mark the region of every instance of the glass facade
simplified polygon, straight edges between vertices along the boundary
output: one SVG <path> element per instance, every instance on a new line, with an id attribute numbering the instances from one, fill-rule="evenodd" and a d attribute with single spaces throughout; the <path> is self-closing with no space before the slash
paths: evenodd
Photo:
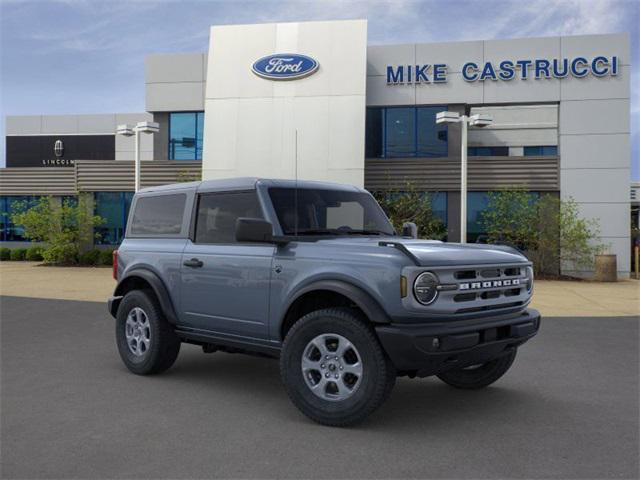
<path id="1" fill-rule="evenodd" d="M 509 156 L 509 147 L 505 146 L 501 146 L 487 147 L 484 146 L 480 147 L 468 147 L 468 156 Z"/>
<path id="2" fill-rule="evenodd" d="M 366 115 L 366 131 L 365 146 L 367 158 L 385 158 L 412 157 L 435 158 L 448 156 L 447 124 L 436 124 L 435 119 L 437 113 L 446 110 L 446 106 L 430 106 L 428 107 L 368 107 Z"/>
<path id="3" fill-rule="evenodd" d="M 24 229 L 19 225 L 15 225 L 11 220 L 11 216 L 19 210 L 25 208 L 27 209 L 37 204 L 39 197 L 35 196 L 0 196 L 0 241 L 5 242 L 21 242 L 30 241 L 24 235 Z"/>
<path id="4" fill-rule="evenodd" d="M 558 146 L 524 146 L 524 156 L 558 156 Z"/>
<path id="5" fill-rule="evenodd" d="M 101 235 L 93 241 L 97 244 L 106 245 L 118 245 L 123 239 L 130 207 L 133 196 L 133 192 L 95 192 L 95 214 L 100 216 L 107 222 L 95 228 L 95 232 Z"/>
<path id="6" fill-rule="evenodd" d="M 168 156 L 170 160 L 202 160 L 204 116 L 204 112 L 174 112 L 169 114 L 169 135 Z"/>

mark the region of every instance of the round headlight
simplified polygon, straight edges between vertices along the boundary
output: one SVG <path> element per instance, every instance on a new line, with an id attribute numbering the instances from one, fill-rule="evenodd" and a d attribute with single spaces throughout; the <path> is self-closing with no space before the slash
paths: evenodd
<path id="1" fill-rule="evenodd" d="M 436 275 L 430 272 L 426 272 L 419 275 L 414 282 L 414 296 L 422 305 L 428 305 L 434 302 L 437 296 L 438 292 L 437 288 L 439 281 Z"/>
<path id="2" fill-rule="evenodd" d="M 526 268 L 526 275 L 527 281 L 526 279 L 527 285 L 527 292 L 531 294 L 533 292 L 534 276 L 533 268 L 529 266 L 529 267 Z"/>

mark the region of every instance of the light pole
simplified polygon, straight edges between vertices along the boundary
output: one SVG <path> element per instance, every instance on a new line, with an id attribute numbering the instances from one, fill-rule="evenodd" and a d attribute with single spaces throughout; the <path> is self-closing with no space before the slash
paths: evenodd
<path id="1" fill-rule="evenodd" d="M 460 243 L 466 243 L 467 239 L 467 163 L 468 125 L 483 127 L 490 125 L 492 122 L 492 117 L 481 114 L 477 114 L 469 116 L 460 114 L 456 112 L 443 111 L 436 114 L 436 124 L 447 123 L 461 123 L 461 178 L 460 201 L 461 206 L 460 213 Z"/>
<path id="2" fill-rule="evenodd" d="M 137 192 L 140 190 L 140 142 L 139 137 L 140 133 L 144 133 L 148 134 L 157 133 L 159 130 L 159 124 L 155 122 L 149 122 L 145 121 L 143 122 L 139 122 L 133 127 L 127 124 L 118 125 L 116 131 L 117 134 L 122 135 L 126 137 L 135 136 L 135 149 L 134 174 L 134 191 Z"/>

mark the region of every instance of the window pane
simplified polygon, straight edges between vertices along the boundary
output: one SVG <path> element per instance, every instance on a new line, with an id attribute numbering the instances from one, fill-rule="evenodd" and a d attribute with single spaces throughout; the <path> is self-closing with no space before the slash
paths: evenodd
<path id="1" fill-rule="evenodd" d="M 36 205 L 39 201 L 39 197 L 29 196 L 8 196 L 4 198 L 3 210 L 3 233 L 2 240 L 7 241 L 31 241 L 24 236 L 24 228 L 20 225 L 14 224 L 11 220 L 11 216 L 16 213 L 24 211 Z"/>
<path id="2" fill-rule="evenodd" d="M 391 157 L 414 157 L 416 152 L 415 123 L 415 108 L 388 108 L 386 111 L 386 120 L 385 124 L 386 134 L 386 156 Z"/>
<path id="3" fill-rule="evenodd" d="M 196 159 L 200 160 L 202 159 L 203 143 L 204 121 L 204 112 L 197 112 L 196 123 Z"/>
<path id="4" fill-rule="evenodd" d="M 263 218 L 255 191 L 250 192 L 243 192 L 208 194 L 202 195 L 199 200 L 195 239 L 197 243 L 236 243 L 235 232 L 236 221 L 238 217 Z"/>
<path id="5" fill-rule="evenodd" d="M 524 156 L 540 156 L 542 153 L 542 147 L 538 146 L 525 146 L 523 150 L 524 152 Z"/>
<path id="6" fill-rule="evenodd" d="M 170 127 L 169 136 L 169 159 L 176 160 L 192 160 L 196 159 L 197 141 L 196 127 L 197 123 L 196 118 L 196 113 L 192 112 L 184 113 L 171 113 L 169 123 Z"/>
<path id="7" fill-rule="evenodd" d="M 446 110 L 446 107 L 419 107 L 417 110 L 418 134 L 417 143 L 417 156 L 422 157 L 448 157 L 447 124 L 436 124 L 436 114 L 441 111 Z"/>
<path id="8" fill-rule="evenodd" d="M 557 156 L 557 146 L 543 146 L 542 149 L 542 155 L 545 156 Z"/>
<path id="9" fill-rule="evenodd" d="M 144 197 L 140 197 L 137 201 L 132 221 L 131 233 L 135 235 L 174 235 L 180 233 L 182 224 L 186 198 L 186 194 L 174 194 L 172 195 L 165 195 Z"/>
<path id="10" fill-rule="evenodd" d="M 487 192 L 469 192 L 467 200 L 467 242 L 471 243 L 475 242 L 480 235 L 486 234 L 485 230 L 482 224 L 482 214 L 488 207 L 489 197 Z"/>
<path id="11" fill-rule="evenodd" d="M 97 192 L 95 195 L 95 214 L 100 216 L 106 222 L 95 228 L 100 237 L 95 240 L 97 244 L 114 245 L 118 244 L 122 238 L 124 225 L 123 222 L 123 208 L 121 192 Z"/>
<path id="12" fill-rule="evenodd" d="M 384 110 L 381 108 L 368 108 L 366 112 L 366 125 L 365 146 L 366 152 L 365 154 L 367 158 L 379 158 L 383 156 L 383 126 Z"/>
<path id="13" fill-rule="evenodd" d="M 430 192 L 430 197 L 432 210 L 435 216 L 441 220 L 446 227 L 448 223 L 448 219 L 447 198 L 447 192 Z"/>
<path id="14" fill-rule="evenodd" d="M 346 234 L 355 231 L 369 230 L 380 231 L 393 236 L 394 231 L 380 207 L 368 193 L 334 190 L 306 189 L 278 188 L 270 188 L 269 193 L 281 227 L 285 235 L 306 234 Z"/>

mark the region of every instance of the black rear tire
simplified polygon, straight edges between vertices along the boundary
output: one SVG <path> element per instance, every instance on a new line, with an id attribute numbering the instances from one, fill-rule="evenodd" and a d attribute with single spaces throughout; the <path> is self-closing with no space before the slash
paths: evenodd
<path id="1" fill-rule="evenodd" d="M 286 336 L 280 358 L 280 369 L 283 382 L 289 397 L 299 410 L 309 418 L 321 424 L 342 427 L 353 425 L 365 419 L 387 399 L 395 385 L 396 371 L 380 344 L 371 327 L 359 312 L 346 308 L 329 308 L 309 313 L 296 322 Z M 347 398 L 328 400 L 313 392 L 309 385 L 302 368 L 303 356 L 313 338 L 335 335 L 347 340 L 356 350 L 361 359 L 362 373 L 359 382 Z"/>
<path id="2" fill-rule="evenodd" d="M 437 377 L 444 382 L 456 388 L 465 389 L 480 389 L 488 386 L 496 381 L 504 375 L 512 365 L 516 357 L 517 349 L 513 348 L 510 352 L 504 355 L 478 366 L 451 370 L 438 374 Z"/>
<path id="3" fill-rule="evenodd" d="M 116 318 L 116 339 L 119 353 L 126 367 L 132 372 L 139 375 L 148 375 L 157 374 L 165 371 L 173 365 L 179 353 L 181 343 L 172 326 L 166 319 L 153 293 L 145 290 L 134 290 L 126 293 L 119 306 Z M 130 347 L 126 332 L 127 326 L 127 318 L 134 309 L 142 310 L 149 324 L 148 339 L 148 346 L 142 354 L 136 354 Z"/>

